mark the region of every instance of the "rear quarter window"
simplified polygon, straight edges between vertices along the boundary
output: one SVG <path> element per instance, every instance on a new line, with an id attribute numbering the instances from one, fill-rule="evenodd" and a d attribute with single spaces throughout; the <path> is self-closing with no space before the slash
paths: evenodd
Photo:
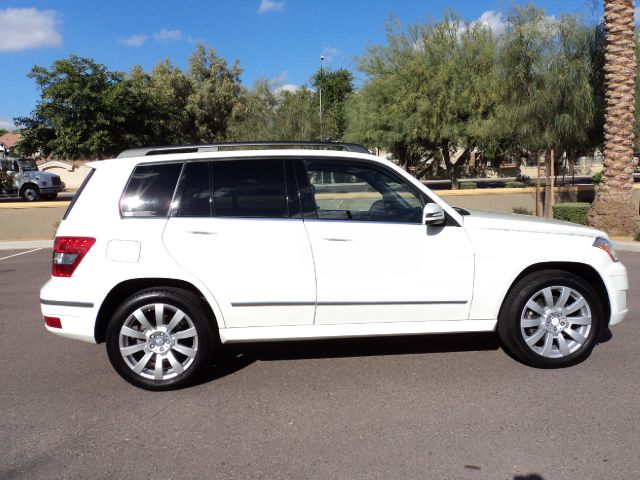
<path id="1" fill-rule="evenodd" d="M 123 217 L 167 217 L 176 186 L 183 164 L 179 163 L 161 163 L 163 164 L 140 165 L 135 168 L 124 191 L 120 201 L 120 212 Z"/>

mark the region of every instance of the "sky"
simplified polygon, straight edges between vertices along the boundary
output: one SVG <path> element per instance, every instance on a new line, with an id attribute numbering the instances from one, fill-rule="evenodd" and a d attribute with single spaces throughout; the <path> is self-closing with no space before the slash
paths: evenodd
<path id="1" fill-rule="evenodd" d="M 331 69 L 346 68 L 353 71 L 358 82 L 364 78 L 357 70 L 357 58 L 370 46 L 385 43 L 385 25 L 394 15 L 404 26 L 418 22 L 440 21 L 444 13 L 454 11 L 467 21 L 482 21 L 498 33 L 502 29 L 507 15 L 517 0 L 257 0 L 183 0 L 178 2 L 166 0 L 56 0 L 44 1 L 0 0 L 0 128 L 13 129 L 13 117 L 30 115 L 40 97 L 35 82 L 26 76 L 34 65 L 50 67 L 54 61 L 74 54 L 91 58 L 112 70 L 129 71 L 136 64 L 148 71 L 157 63 L 168 58 L 183 69 L 197 42 L 201 42 L 231 62 L 238 58 L 243 69 L 242 82 L 250 88 L 257 79 L 270 79 L 275 87 L 292 89 L 309 83 L 310 76 L 319 68 L 321 55 L 325 57 L 324 66 Z M 602 16 L 601 2 L 593 0 L 535 0 L 535 4 L 551 15 L 575 13 L 583 16 L 586 22 L 594 23 Z"/>

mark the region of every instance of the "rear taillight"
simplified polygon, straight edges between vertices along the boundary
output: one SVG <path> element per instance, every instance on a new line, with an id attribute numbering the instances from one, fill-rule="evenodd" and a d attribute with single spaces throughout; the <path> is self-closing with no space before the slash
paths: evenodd
<path id="1" fill-rule="evenodd" d="M 84 257 L 95 243 L 96 239 L 89 237 L 55 237 L 52 270 L 53 277 L 70 277 L 73 273 Z"/>

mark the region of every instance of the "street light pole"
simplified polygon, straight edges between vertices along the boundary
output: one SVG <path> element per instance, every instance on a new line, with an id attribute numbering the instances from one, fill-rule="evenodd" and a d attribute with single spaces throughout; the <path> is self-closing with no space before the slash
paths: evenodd
<path id="1" fill-rule="evenodd" d="M 323 61 L 325 57 L 321 55 L 320 60 L 320 68 L 319 91 L 319 109 L 320 131 L 320 141 L 323 141 L 323 123 L 322 100 L 322 92 L 323 70 Z"/>

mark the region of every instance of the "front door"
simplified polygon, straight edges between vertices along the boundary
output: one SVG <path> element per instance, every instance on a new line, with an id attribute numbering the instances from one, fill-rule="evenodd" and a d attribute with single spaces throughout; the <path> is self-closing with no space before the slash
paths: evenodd
<path id="1" fill-rule="evenodd" d="M 316 324 L 328 324 L 446 320 L 467 320 L 471 302 L 474 262 L 471 244 L 464 230 L 450 221 L 446 226 L 434 227 L 422 225 L 422 208 L 428 198 L 396 173 L 382 165 L 354 160 L 304 160 L 305 172 L 298 175 L 306 211 L 305 224 L 313 251 L 317 282 Z"/>

